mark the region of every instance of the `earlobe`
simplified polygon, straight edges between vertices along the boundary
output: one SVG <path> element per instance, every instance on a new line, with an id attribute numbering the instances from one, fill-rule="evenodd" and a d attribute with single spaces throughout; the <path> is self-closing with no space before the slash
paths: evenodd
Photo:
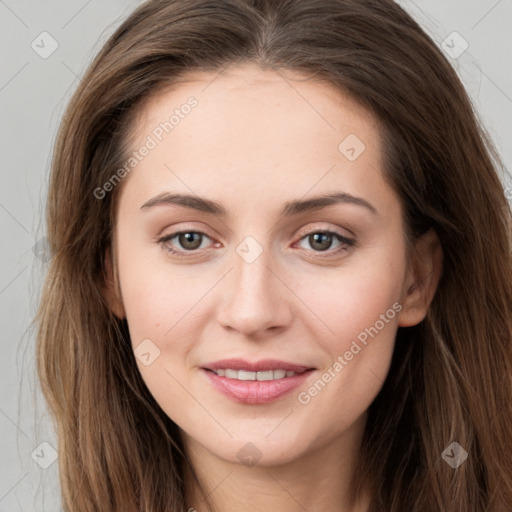
<path id="1" fill-rule="evenodd" d="M 116 272 L 113 263 L 110 246 L 105 251 L 104 261 L 105 275 L 105 281 L 103 284 L 103 295 L 107 303 L 109 308 L 116 317 L 122 319 L 126 317 Z"/>
<path id="2" fill-rule="evenodd" d="M 442 273 L 442 262 L 443 256 L 441 244 L 435 230 L 431 229 L 419 238 L 411 252 L 410 264 L 404 285 L 402 304 L 403 308 L 398 317 L 398 324 L 401 328 L 419 324 L 425 317 L 437 289 Z"/>

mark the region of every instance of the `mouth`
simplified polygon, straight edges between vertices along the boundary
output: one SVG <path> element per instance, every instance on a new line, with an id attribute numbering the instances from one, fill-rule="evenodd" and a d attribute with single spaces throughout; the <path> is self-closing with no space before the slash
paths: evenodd
<path id="1" fill-rule="evenodd" d="M 239 359 L 230 359 L 207 364 L 201 369 L 215 389 L 236 402 L 248 404 L 262 404 L 274 401 L 301 385 L 315 369 L 307 366 L 276 360 L 267 360 L 256 362 L 250 362 Z"/>

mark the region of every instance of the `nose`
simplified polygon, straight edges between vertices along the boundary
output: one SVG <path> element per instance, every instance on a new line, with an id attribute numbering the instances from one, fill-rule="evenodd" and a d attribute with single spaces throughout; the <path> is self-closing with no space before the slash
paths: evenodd
<path id="1" fill-rule="evenodd" d="M 218 321 L 224 328 L 236 331 L 246 337 L 261 338 L 270 333 L 275 335 L 278 330 L 290 325 L 292 318 L 291 300 L 293 296 L 290 286 L 289 279 L 281 269 L 272 262 L 269 252 L 265 249 L 255 261 L 246 260 L 236 252 L 233 259 L 234 267 L 224 281 L 221 292 L 222 298 L 218 313 Z"/>

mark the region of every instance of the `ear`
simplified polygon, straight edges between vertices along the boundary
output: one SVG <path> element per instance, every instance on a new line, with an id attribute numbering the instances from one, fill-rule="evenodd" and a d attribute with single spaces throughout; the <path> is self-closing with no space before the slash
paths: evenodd
<path id="1" fill-rule="evenodd" d="M 122 320 L 126 315 L 123 304 L 116 271 L 113 264 L 110 245 L 106 250 L 104 258 L 105 276 L 105 280 L 103 288 L 103 295 L 107 303 L 109 308 L 115 316 Z"/>
<path id="2" fill-rule="evenodd" d="M 403 307 L 398 316 L 398 326 L 405 327 L 416 325 L 425 318 L 428 308 L 435 294 L 441 276 L 443 255 L 440 241 L 435 230 L 431 229 L 419 238 L 412 249 L 403 291 L 401 303 Z"/>

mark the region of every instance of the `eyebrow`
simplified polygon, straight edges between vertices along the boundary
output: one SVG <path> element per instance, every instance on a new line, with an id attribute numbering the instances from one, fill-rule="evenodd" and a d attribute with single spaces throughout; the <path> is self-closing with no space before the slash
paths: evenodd
<path id="1" fill-rule="evenodd" d="M 286 202 L 280 215 L 286 217 L 300 214 L 305 212 L 314 211 L 336 204 L 350 204 L 362 206 L 378 216 L 378 212 L 374 206 L 364 199 L 344 192 L 339 192 L 318 196 L 305 200 L 295 200 Z M 221 204 L 211 200 L 194 195 L 170 193 L 166 192 L 158 195 L 149 200 L 142 205 L 141 209 L 146 210 L 151 209 L 157 206 L 162 206 L 176 204 L 191 209 L 223 217 L 227 216 L 228 212 Z"/>

